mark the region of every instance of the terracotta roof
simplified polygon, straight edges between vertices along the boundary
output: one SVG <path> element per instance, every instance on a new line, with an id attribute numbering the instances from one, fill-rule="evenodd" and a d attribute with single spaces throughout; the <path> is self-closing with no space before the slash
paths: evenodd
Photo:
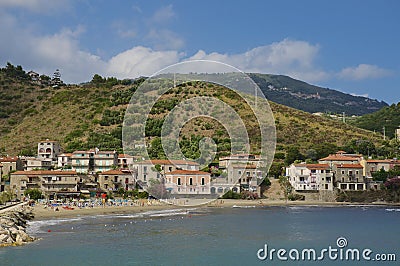
<path id="1" fill-rule="evenodd" d="M 306 164 L 306 167 L 311 170 L 322 170 L 329 169 L 329 165 L 327 164 Z"/>
<path id="2" fill-rule="evenodd" d="M 111 170 L 105 171 L 100 174 L 103 175 L 131 175 L 132 173 L 128 170 L 122 171 L 124 170 L 117 169 L 113 169 Z"/>
<path id="3" fill-rule="evenodd" d="M 174 165 L 178 164 L 193 165 L 199 165 L 198 163 L 190 161 L 182 160 L 145 160 L 147 161 L 138 162 L 141 164 L 150 164 L 150 163 L 154 165 L 158 164 L 163 165 Z"/>
<path id="4" fill-rule="evenodd" d="M 42 170 L 34 170 L 30 171 L 17 171 L 11 174 L 14 175 L 75 175 L 77 174 L 76 171 L 60 171 Z"/>
<path id="5" fill-rule="evenodd" d="M 174 170 L 176 171 L 172 171 L 165 174 L 168 175 L 176 175 L 174 174 L 179 175 L 177 174 L 182 175 L 210 175 L 210 173 L 202 171 L 185 170 Z"/>
<path id="6" fill-rule="evenodd" d="M 400 164 L 400 161 L 398 160 L 387 159 L 383 160 L 367 160 L 367 163 L 387 163 L 396 164 Z"/>
<path id="7" fill-rule="evenodd" d="M 362 165 L 358 164 L 336 164 L 336 167 L 339 168 L 353 168 L 362 169 L 363 167 Z"/>
<path id="8" fill-rule="evenodd" d="M 16 162 L 19 158 L 15 156 L 16 157 L 0 157 L 0 162 Z"/>
<path id="9" fill-rule="evenodd" d="M 61 156 L 70 157 L 74 154 L 70 153 L 64 153 L 59 155 L 57 156 L 59 157 L 63 157 Z"/>
<path id="10" fill-rule="evenodd" d="M 358 161 L 359 159 L 359 157 L 347 156 L 339 154 L 332 154 L 327 157 L 318 160 L 321 161 Z"/>
<path id="11" fill-rule="evenodd" d="M 118 158 L 135 158 L 133 156 L 126 154 L 120 154 L 119 153 Z"/>

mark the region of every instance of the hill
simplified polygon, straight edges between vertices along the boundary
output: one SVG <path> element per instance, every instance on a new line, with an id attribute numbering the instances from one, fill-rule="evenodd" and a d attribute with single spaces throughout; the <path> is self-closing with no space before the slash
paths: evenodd
<path id="1" fill-rule="evenodd" d="M 94 148 L 105 149 L 121 150 L 122 123 L 127 105 L 132 95 L 144 79 L 119 81 L 112 78 L 104 79 L 96 75 L 92 81 L 84 85 L 69 85 L 56 88 L 33 84 L 28 80 L 16 78 L 0 71 L 1 111 L 4 115 L 0 119 L 0 153 L 13 154 L 35 154 L 37 142 L 47 138 L 59 141 L 65 151 Z M 326 118 L 317 116 L 282 105 L 270 102 L 271 108 L 275 117 L 277 133 L 277 153 L 283 153 L 291 147 L 297 147 L 304 155 L 314 151 L 318 157 L 339 149 L 349 147 L 351 140 L 363 140 L 376 145 L 381 145 L 381 137 L 377 134 Z M 159 134 L 159 124 L 167 112 L 172 108 L 167 105 L 198 95 L 212 95 L 234 106 L 240 106 L 234 96 L 230 96 L 224 87 L 216 85 L 206 85 L 200 82 L 193 82 L 170 91 L 152 111 L 151 122 L 146 128 L 146 132 L 152 141 L 156 141 Z M 208 136 L 213 137 L 218 145 L 219 156 L 226 154 L 230 147 L 229 140 L 220 125 L 212 120 L 191 120 L 183 129 L 180 144 L 190 155 L 196 156 L 196 146 L 201 136 Z M 252 129 L 252 123 L 250 119 L 245 122 L 247 128 Z M 257 153 L 257 145 L 253 145 L 252 152 Z M 252 132 L 250 138 L 256 138 L 257 132 Z M 241 115 L 246 116 L 246 110 L 242 109 Z M 155 156 L 159 155 L 156 149 Z"/>
<path id="2" fill-rule="evenodd" d="M 394 138 L 395 134 L 395 130 L 400 127 L 400 103 L 396 104 L 393 104 L 390 106 L 385 107 L 380 110 L 376 112 L 359 117 L 355 119 L 349 120 L 352 125 L 372 131 L 380 132 L 381 134 L 385 130 L 386 136 L 390 138 Z"/>
<path id="3" fill-rule="evenodd" d="M 382 108 L 387 106 L 388 103 L 359 96 L 355 96 L 326 88 L 322 88 L 317 86 L 311 85 L 302 81 L 291 78 L 287 76 L 279 75 L 259 74 L 251 73 L 250 76 L 257 84 L 269 100 L 278 103 L 311 113 L 321 112 L 332 113 L 340 113 L 344 112 L 348 115 L 362 115 L 374 112 Z"/>

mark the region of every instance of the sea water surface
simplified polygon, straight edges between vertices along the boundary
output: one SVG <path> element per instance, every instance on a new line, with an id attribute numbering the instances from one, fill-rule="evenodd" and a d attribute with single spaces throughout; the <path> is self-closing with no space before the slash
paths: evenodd
<path id="1" fill-rule="evenodd" d="M 158 265 L 318 265 L 400 265 L 400 209 L 396 207 L 372 207 L 368 206 L 330 207 L 307 206 L 303 207 L 253 207 L 247 208 L 200 208 L 151 211 L 138 214 L 119 214 L 91 216 L 67 219 L 30 222 L 29 232 L 42 239 L 24 246 L 0 248 L 0 265 Z M 344 256 L 340 259 L 340 248 L 345 255 L 346 249 L 371 250 L 371 262 L 362 259 L 346 261 Z M 326 252 L 322 259 L 314 261 L 306 258 L 302 260 L 301 253 L 304 249 L 313 249 L 317 251 L 317 257 L 321 257 L 321 249 L 337 249 L 337 259 L 330 259 Z M 269 253 L 271 249 L 286 249 L 286 261 L 278 258 L 276 252 L 261 261 L 257 255 L 263 257 L 266 244 Z M 375 254 L 395 254 L 396 261 L 384 262 L 373 260 Z M 295 249 L 300 252 L 299 261 L 295 257 L 296 252 L 291 254 L 294 259 L 289 257 L 288 252 Z M 337 243 L 338 237 L 343 242 Z"/>

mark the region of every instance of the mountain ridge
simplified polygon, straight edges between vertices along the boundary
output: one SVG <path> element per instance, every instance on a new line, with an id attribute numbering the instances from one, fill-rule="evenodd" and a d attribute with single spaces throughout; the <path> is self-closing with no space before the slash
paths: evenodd
<path id="1" fill-rule="evenodd" d="M 388 105 L 386 102 L 368 98 L 363 96 L 355 96 L 350 94 L 327 88 L 323 88 L 318 86 L 309 84 L 303 81 L 299 80 L 283 75 L 278 75 L 254 73 L 247 73 L 259 87 L 266 97 L 268 99 L 274 102 L 288 106 L 293 108 L 311 113 L 321 112 L 324 113 L 341 113 L 345 112 L 348 115 L 355 115 L 359 116 L 375 112 Z"/>

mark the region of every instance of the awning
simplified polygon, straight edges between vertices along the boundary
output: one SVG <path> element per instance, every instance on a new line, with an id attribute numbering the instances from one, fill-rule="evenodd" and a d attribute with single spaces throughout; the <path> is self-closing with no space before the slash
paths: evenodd
<path id="1" fill-rule="evenodd" d="M 83 194 L 90 194 L 90 191 L 88 190 L 81 190 L 79 191 Z"/>

